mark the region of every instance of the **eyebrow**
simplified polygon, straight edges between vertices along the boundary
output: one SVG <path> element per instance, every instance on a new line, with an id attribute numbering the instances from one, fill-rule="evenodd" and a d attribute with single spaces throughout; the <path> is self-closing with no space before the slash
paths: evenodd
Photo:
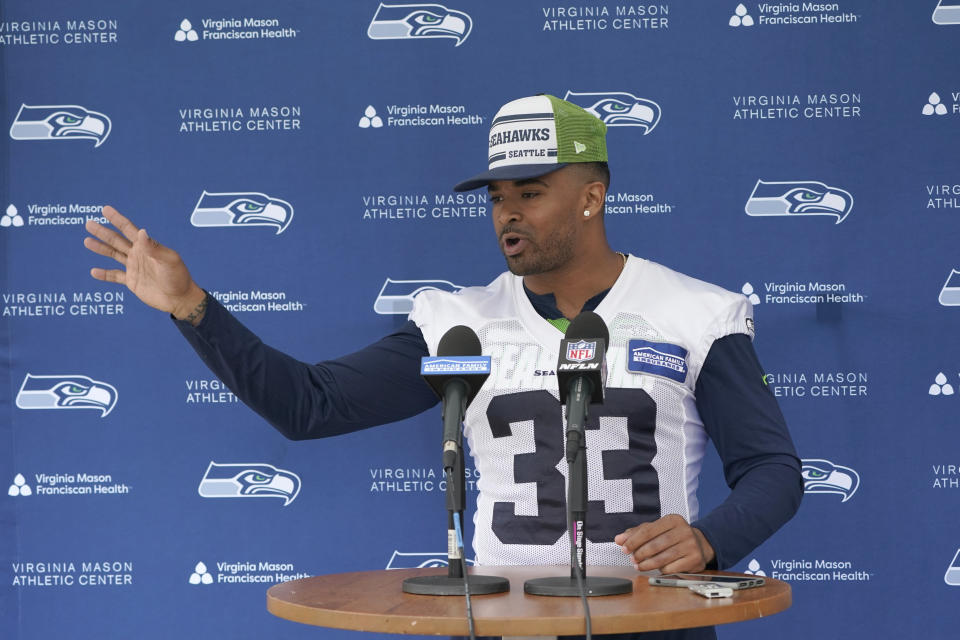
<path id="1" fill-rule="evenodd" d="M 547 183 L 537 178 L 527 178 L 529 179 L 516 180 L 511 183 L 515 186 L 520 187 L 532 184 L 537 184 L 541 185 L 545 187 L 550 187 Z M 497 191 L 497 188 L 491 185 L 488 185 L 488 192 L 492 192 Z"/>
<path id="2" fill-rule="evenodd" d="M 512 183 L 516 186 L 524 186 L 530 184 L 539 184 L 543 186 L 548 186 L 546 182 L 537 178 L 528 178 L 530 179 L 517 180 Z"/>

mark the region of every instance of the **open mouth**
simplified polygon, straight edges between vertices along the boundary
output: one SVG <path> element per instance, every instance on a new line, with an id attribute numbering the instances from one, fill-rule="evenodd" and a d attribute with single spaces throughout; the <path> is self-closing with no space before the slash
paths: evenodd
<path id="1" fill-rule="evenodd" d="M 529 240 L 523 236 L 515 233 L 507 233 L 502 236 L 501 243 L 502 249 L 505 256 L 510 257 L 515 256 L 522 252 L 527 246 L 529 244 Z"/>

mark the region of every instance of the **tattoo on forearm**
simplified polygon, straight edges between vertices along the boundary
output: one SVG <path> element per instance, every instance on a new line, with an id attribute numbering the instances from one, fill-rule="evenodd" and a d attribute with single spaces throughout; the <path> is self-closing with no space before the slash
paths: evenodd
<path id="1" fill-rule="evenodd" d="M 203 299 L 191 312 L 185 319 L 188 323 L 194 324 L 198 319 L 202 317 L 208 305 L 208 293 Z"/>

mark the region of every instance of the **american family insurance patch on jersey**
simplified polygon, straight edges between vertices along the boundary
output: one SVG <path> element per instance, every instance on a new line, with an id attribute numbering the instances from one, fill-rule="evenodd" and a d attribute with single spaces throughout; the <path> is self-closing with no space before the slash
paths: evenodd
<path id="1" fill-rule="evenodd" d="M 645 373 L 665 377 L 681 383 L 685 381 L 688 370 L 686 360 L 687 350 L 680 346 L 668 343 L 654 342 L 637 339 L 629 340 L 627 369 L 635 373 Z"/>

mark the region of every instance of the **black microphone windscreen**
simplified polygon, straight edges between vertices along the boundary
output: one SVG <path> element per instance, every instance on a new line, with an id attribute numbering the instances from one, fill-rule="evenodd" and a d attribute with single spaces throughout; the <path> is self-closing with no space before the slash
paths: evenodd
<path id="1" fill-rule="evenodd" d="M 442 337 L 437 348 L 437 356 L 481 356 L 481 344 L 479 339 L 475 332 L 469 327 L 462 325 L 457 325 L 448 330 Z"/>
<path id="2" fill-rule="evenodd" d="M 584 311 L 579 314 L 572 320 L 565 333 L 564 338 L 569 340 L 592 339 L 603 338 L 605 347 L 609 345 L 609 332 L 605 322 L 599 315 L 591 311 Z"/>

